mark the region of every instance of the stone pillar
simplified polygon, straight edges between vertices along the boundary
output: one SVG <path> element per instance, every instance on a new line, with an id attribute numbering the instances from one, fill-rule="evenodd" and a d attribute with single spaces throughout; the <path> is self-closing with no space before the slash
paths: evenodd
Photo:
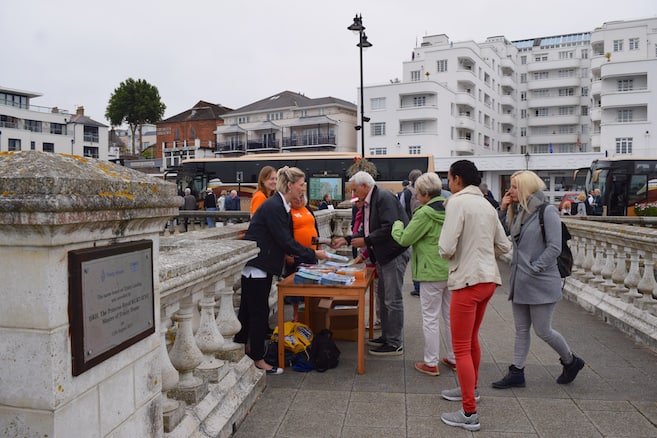
<path id="1" fill-rule="evenodd" d="M 182 200 L 176 194 L 175 185 L 118 165 L 83 157 L 33 151 L 0 153 L 0 292 L 2 331 L 0 338 L 0 365 L 2 385 L 0 396 L 0 433 L 10 436 L 47 436 L 51 438 L 78 436 L 163 436 L 160 362 L 158 274 L 159 234 L 168 218 L 176 215 Z M 155 332 L 73 376 L 72 329 L 69 317 L 69 251 L 91 248 L 100 248 L 145 239 L 152 242 Z M 90 295 L 95 290 L 94 285 L 86 285 L 81 289 Z"/>
<path id="2" fill-rule="evenodd" d="M 626 302 L 631 303 L 636 299 L 643 297 L 638 291 L 637 287 L 641 278 L 639 267 L 639 257 L 638 250 L 634 248 L 630 248 L 630 269 L 624 281 L 624 286 L 630 290 L 621 296 L 621 299 Z"/>
<path id="3" fill-rule="evenodd" d="M 233 342 L 233 336 L 241 330 L 241 325 L 236 315 L 233 304 L 234 290 L 229 284 L 220 291 L 221 295 L 219 311 L 217 317 L 217 324 L 221 334 L 224 338 L 224 342 L 219 351 L 216 357 L 237 363 L 244 355 L 243 345 Z"/>
<path id="4" fill-rule="evenodd" d="M 196 343 L 204 356 L 204 360 L 196 369 L 195 374 L 211 383 L 217 383 L 226 373 L 223 360 L 215 358 L 214 355 L 219 352 L 224 340 L 217 326 L 214 313 L 215 303 L 215 289 L 218 284 L 223 284 L 223 280 L 219 279 L 212 282 L 211 286 L 205 288 L 203 298 L 200 303 L 201 307 L 201 318 L 199 326 L 195 336 Z"/>

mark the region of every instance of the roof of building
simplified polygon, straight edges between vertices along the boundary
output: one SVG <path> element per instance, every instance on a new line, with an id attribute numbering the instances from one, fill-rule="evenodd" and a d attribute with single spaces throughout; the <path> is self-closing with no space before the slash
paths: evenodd
<path id="1" fill-rule="evenodd" d="M 88 126 L 107 127 L 109 126 L 99 122 L 98 122 L 83 114 L 76 114 L 71 116 L 70 123 L 75 123 L 84 125 Z"/>
<path id="2" fill-rule="evenodd" d="M 309 98 L 302 94 L 289 91 L 284 91 L 258 101 L 234 110 L 233 114 L 237 113 L 258 112 L 288 108 L 297 108 L 336 105 L 341 106 L 345 106 L 356 111 L 356 105 L 345 100 L 332 97 Z"/>
<path id="3" fill-rule="evenodd" d="M 190 121 L 215 120 L 222 119 L 222 116 L 233 110 L 218 104 L 214 104 L 201 100 L 190 109 L 166 119 L 162 120 L 162 123 L 168 123 Z"/>

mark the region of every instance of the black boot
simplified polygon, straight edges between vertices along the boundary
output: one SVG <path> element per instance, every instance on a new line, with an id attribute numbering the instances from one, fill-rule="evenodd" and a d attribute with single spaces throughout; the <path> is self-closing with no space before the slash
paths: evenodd
<path id="1" fill-rule="evenodd" d="M 563 366 L 563 370 L 561 375 L 557 379 L 557 384 L 567 384 L 572 382 L 576 377 L 579 371 L 584 367 L 585 363 L 582 359 L 573 354 L 572 355 L 573 358 L 570 364 L 565 365 L 561 359 L 559 360 Z"/>
<path id="2" fill-rule="evenodd" d="M 525 387 L 524 368 L 522 369 L 517 368 L 515 365 L 510 365 L 508 373 L 500 380 L 492 383 L 492 387 L 498 389 L 506 389 L 514 387 Z"/>

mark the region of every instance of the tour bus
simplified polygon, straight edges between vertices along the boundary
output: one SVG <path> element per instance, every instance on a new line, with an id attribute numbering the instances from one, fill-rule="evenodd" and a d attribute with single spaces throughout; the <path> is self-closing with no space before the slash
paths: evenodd
<path id="1" fill-rule="evenodd" d="M 334 201 L 341 201 L 350 198 L 351 194 L 346 186 L 348 181 L 347 170 L 361 157 L 351 153 L 325 152 L 256 154 L 225 158 L 201 158 L 184 160 L 178 174 L 178 185 L 180 189 L 190 188 L 195 196 L 200 199 L 209 183 L 213 187 L 219 187 L 228 191 L 234 189 L 238 191 L 240 196 L 249 198 L 257 189 L 257 180 L 261 168 L 268 165 L 278 169 L 284 166 L 297 167 L 306 173 L 307 191 L 309 201 L 320 201 L 326 193 L 330 193 Z M 414 154 L 412 155 L 376 155 L 364 157 L 377 167 L 378 176 L 375 178 L 378 186 L 396 193 L 402 190 L 402 181 L 408 178 L 409 172 L 415 168 L 425 172 L 434 172 L 434 160 L 432 155 Z"/>
<path id="2" fill-rule="evenodd" d="M 603 203 L 603 215 L 612 216 L 635 216 L 634 207 L 639 204 L 657 201 L 657 158 L 619 157 L 617 158 L 605 158 L 594 160 L 588 170 L 586 184 L 587 192 L 596 188 L 600 190 Z"/>

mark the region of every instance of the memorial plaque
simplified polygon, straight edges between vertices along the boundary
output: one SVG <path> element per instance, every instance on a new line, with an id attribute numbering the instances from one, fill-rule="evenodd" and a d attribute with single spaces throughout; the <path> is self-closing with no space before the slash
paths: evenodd
<path id="1" fill-rule="evenodd" d="M 73 375 L 78 375 L 155 332 L 154 315 L 153 268 L 152 255 L 152 240 L 143 240 L 134 242 L 70 251 L 69 256 L 69 314 L 73 360 Z"/>

